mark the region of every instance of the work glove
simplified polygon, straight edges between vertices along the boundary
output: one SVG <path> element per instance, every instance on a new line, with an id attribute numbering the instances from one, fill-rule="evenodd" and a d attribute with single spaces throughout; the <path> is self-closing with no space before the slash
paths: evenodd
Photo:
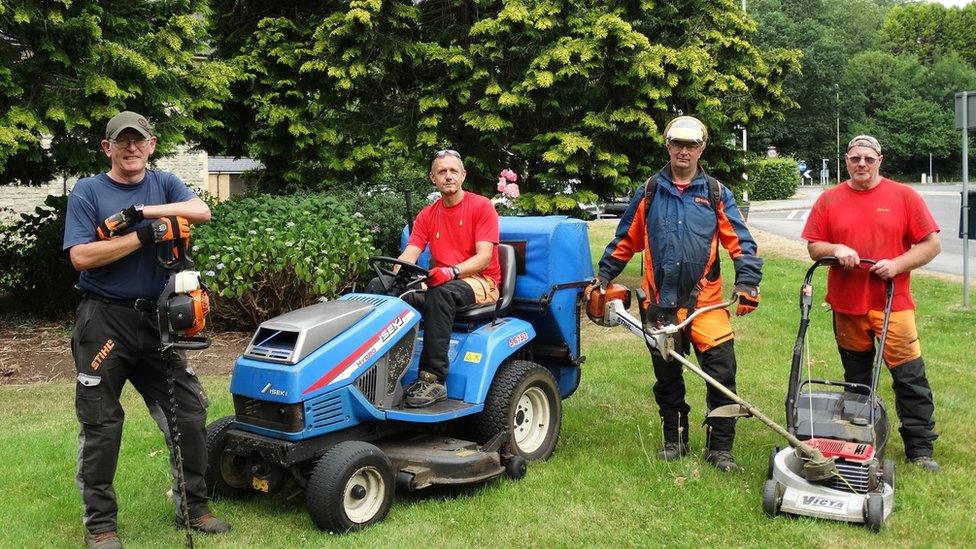
<path id="1" fill-rule="evenodd" d="M 598 276 L 594 278 L 593 282 L 586 287 L 584 291 L 584 296 L 587 300 L 591 296 L 593 291 L 599 290 L 601 294 L 606 294 L 606 289 L 609 285 L 609 281 L 601 276 Z"/>
<path id="2" fill-rule="evenodd" d="M 426 281 L 429 286 L 434 287 L 438 286 L 455 279 L 455 271 L 450 267 L 440 267 L 431 270 L 429 275 Z"/>
<path id="3" fill-rule="evenodd" d="M 140 227 L 136 231 L 139 240 L 144 245 L 167 241 L 190 238 L 190 225 L 188 219 L 178 216 L 167 216 L 155 220 L 150 223 Z"/>
<path id="4" fill-rule="evenodd" d="M 734 292 L 738 297 L 738 304 L 736 312 L 736 316 L 742 316 L 751 313 L 759 306 L 760 298 L 760 293 L 758 287 L 753 285 L 740 283 L 735 286 Z"/>
<path id="5" fill-rule="evenodd" d="M 100 223 L 96 230 L 98 238 L 102 240 L 108 240 L 116 236 L 120 231 L 133 226 L 142 221 L 144 217 L 141 204 L 131 206 L 107 218 Z"/>

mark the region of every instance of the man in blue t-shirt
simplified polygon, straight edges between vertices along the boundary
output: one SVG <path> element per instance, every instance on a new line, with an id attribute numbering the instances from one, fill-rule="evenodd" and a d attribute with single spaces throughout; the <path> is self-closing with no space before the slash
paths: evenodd
<path id="1" fill-rule="evenodd" d="M 82 495 L 88 546 L 102 549 L 121 547 L 117 534 L 117 506 L 113 482 L 121 439 L 124 413 L 118 397 L 128 380 L 142 396 L 170 446 L 173 466 L 167 374 L 174 375 L 174 385 L 190 527 L 206 533 L 225 533 L 231 526 L 210 513 L 204 476 L 206 469 L 206 409 L 209 403 L 201 385 L 182 354 L 178 361 L 166 360 L 161 353 L 155 305 L 168 276 L 156 259 L 156 244 L 189 235 L 189 225 L 209 222 L 210 208 L 171 173 L 146 169 L 157 142 L 147 118 L 126 110 L 109 120 L 101 149 L 111 161 L 110 171 L 79 180 L 69 197 L 63 246 L 80 275 L 78 285 L 84 293 L 72 338 L 72 351 L 77 370 L 76 412 L 80 425 L 77 482 Z M 174 481 L 177 523 L 183 525 L 181 492 Z"/>

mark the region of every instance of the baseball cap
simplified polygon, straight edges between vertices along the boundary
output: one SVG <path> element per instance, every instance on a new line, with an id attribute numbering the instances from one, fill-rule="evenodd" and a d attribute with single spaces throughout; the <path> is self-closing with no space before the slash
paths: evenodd
<path id="1" fill-rule="evenodd" d="M 152 136 L 151 132 L 152 130 L 151 125 L 145 117 L 137 113 L 130 111 L 122 111 L 110 119 L 106 126 L 106 139 L 116 139 L 121 132 L 127 128 L 131 128 L 139 132 L 144 138 L 148 138 Z"/>
<path id="2" fill-rule="evenodd" d="M 869 148 L 873 150 L 880 155 L 882 154 L 881 146 L 876 138 L 872 136 L 863 134 L 855 137 L 850 141 L 847 147 L 847 151 L 857 146 Z"/>
<path id="3" fill-rule="evenodd" d="M 675 141 L 692 142 L 701 144 L 706 142 L 708 137 L 707 130 L 702 122 L 696 118 L 689 116 L 679 116 L 668 123 L 665 129 L 665 137 L 667 142 Z"/>

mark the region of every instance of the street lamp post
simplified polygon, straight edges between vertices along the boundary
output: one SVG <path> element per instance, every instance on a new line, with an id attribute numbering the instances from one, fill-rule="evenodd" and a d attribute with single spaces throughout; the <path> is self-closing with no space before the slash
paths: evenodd
<path id="1" fill-rule="evenodd" d="M 836 175 L 837 183 L 839 184 L 841 175 L 840 174 L 841 171 L 839 158 L 840 142 L 839 119 L 839 84 L 835 83 L 836 103 L 835 101 L 836 121 Z"/>

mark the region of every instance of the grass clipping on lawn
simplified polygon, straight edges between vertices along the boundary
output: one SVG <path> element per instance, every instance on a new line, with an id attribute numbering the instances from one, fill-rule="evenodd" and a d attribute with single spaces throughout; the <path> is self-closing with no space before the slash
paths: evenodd
<path id="1" fill-rule="evenodd" d="M 913 280 L 921 342 L 936 400 L 937 431 L 936 455 L 945 472 L 935 477 L 905 464 L 888 373 L 883 373 L 880 391 L 887 405 L 893 427 L 887 455 L 896 461 L 896 506 L 888 525 L 877 535 L 860 526 L 809 518 L 765 517 L 760 506 L 769 450 L 785 443 L 755 420 L 739 420 L 734 453 L 744 471 L 723 475 L 702 460 L 705 383 L 691 374 L 685 374 L 691 413 L 691 456 L 672 463 L 653 459 L 663 440 L 652 393 L 653 377 L 645 345 L 622 328 L 603 328 L 583 320 L 583 349 L 586 357 L 579 390 L 563 403 L 564 424 L 555 455 L 546 462 L 530 464 L 525 478 L 517 482 L 501 478 L 482 485 L 398 494 L 387 520 L 363 532 L 339 537 L 316 531 L 306 513 L 303 494 L 291 485 L 281 493 L 247 500 L 211 502 L 214 511 L 234 525 L 229 535 L 196 539 L 201 546 L 228 547 L 360 546 L 457 547 L 477 545 L 534 546 L 865 546 L 976 546 L 972 507 L 976 497 L 971 464 L 976 462 L 976 420 L 972 357 L 976 355 L 976 314 L 948 308 L 959 301 L 960 284 L 919 276 Z M 4 426 L 0 441 L 0 484 L 5 490 L 0 519 L 5 526 L 3 546 L 77 546 L 82 542 L 81 505 L 74 479 L 78 425 L 73 412 L 73 386 L 68 382 L 0 387 L 0 420 Z M 739 393 L 775 420 L 783 423 L 785 392 L 798 321 L 798 292 L 808 261 L 798 254 L 760 248 L 766 260 L 761 305 L 754 315 L 732 318 L 736 334 Z M 134 547 L 174 547 L 183 544 L 183 534 L 172 526 L 167 459 L 162 437 L 135 391 L 129 387 L 122 393 L 127 417 L 116 481 L 122 542 Z M 815 377 L 841 377 L 829 310 L 820 304 L 812 310 L 809 344 Z M 226 376 L 204 378 L 211 400 L 210 421 L 233 412 Z M 613 223 L 591 224 L 592 255 L 596 261 L 612 235 Z M 635 288 L 639 275 L 639 259 L 635 257 L 618 281 Z M 815 282 L 816 303 L 821 303 L 825 282 L 822 275 Z M 722 266 L 728 289 L 734 275 L 727 257 Z"/>

